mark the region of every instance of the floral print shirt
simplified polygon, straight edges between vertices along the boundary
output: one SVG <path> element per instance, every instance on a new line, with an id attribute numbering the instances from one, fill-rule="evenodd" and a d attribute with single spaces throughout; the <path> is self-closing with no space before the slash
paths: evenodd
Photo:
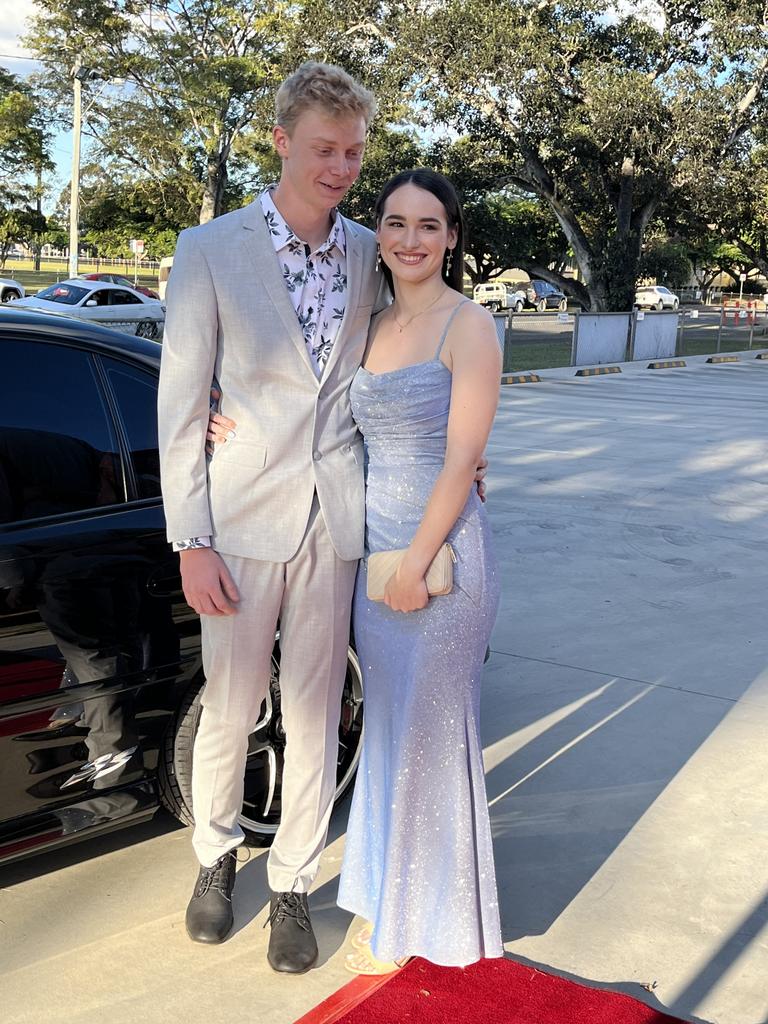
<path id="1" fill-rule="evenodd" d="M 272 187 L 262 193 L 259 199 L 282 271 L 285 285 L 291 299 L 316 375 L 320 377 L 332 351 L 345 310 L 347 297 L 346 239 L 342 220 L 336 213 L 327 239 L 315 251 L 310 251 L 309 245 L 297 237 L 277 209 L 272 198 Z"/>
<path id="2" fill-rule="evenodd" d="M 275 206 L 272 196 L 273 185 L 260 194 L 259 200 L 281 267 L 284 282 L 295 311 L 315 373 L 321 377 L 336 340 L 346 307 L 347 292 L 346 239 L 342 220 L 336 212 L 327 239 L 312 253 L 308 244 L 296 236 Z M 211 537 L 204 536 L 173 542 L 173 550 L 178 551 L 211 546 Z"/>

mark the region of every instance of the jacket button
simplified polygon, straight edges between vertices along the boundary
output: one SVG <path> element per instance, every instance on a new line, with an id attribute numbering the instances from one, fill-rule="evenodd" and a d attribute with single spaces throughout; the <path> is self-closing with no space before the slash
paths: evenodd
<path id="1" fill-rule="evenodd" d="M 322 454 L 319 450 L 314 450 L 312 456 L 313 460 L 317 462 L 321 460 L 322 458 Z"/>

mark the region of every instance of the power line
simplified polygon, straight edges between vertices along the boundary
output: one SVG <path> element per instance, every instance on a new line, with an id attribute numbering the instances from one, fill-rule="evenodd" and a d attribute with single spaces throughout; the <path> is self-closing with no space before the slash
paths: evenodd
<path id="1" fill-rule="evenodd" d="M 38 63 L 49 64 L 57 66 L 59 63 L 51 59 L 38 58 L 31 56 L 25 56 L 5 54 L 0 53 L 0 59 L 6 59 L 37 62 Z"/>

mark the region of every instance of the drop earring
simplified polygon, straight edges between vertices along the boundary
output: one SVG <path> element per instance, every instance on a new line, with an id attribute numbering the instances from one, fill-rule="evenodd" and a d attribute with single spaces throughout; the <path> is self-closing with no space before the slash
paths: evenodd
<path id="1" fill-rule="evenodd" d="M 447 250 L 446 268 L 445 270 L 446 276 L 450 274 L 452 265 L 453 257 L 453 250 Z"/>
<path id="2" fill-rule="evenodd" d="M 376 272 L 380 272 L 381 262 L 381 250 L 379 245 L 377 242 L 377 252 L 375 268 Z"/>

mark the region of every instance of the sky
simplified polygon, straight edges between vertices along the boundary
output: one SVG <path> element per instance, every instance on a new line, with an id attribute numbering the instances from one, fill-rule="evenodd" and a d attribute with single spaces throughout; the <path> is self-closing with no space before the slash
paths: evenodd
<path id="1" fill-rule="evenodd" d="M 0 0 L 0 66 L 21 77 L 40 71 L 43 67 L 39 63 L 25 58 L 26 52 L 20 41 L 20 37 L 26 32 L 26 20 L 35 13 L 35 0 Z M 53 141 L 52 157 L 56 165 L 52 191 L 45 206 L 49 207 L 56 199 L 61 188 L 69 182 L 72 156 L 71 133 L 65 132 L 57 135 Z"/>

